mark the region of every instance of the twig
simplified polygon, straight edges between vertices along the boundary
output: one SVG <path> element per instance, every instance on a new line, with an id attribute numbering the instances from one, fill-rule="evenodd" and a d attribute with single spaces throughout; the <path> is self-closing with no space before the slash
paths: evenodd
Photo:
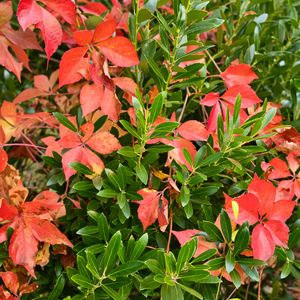
<path id="1" fill-rule="evenodd" d="M 212 56 L 210 54 L 208 50 L 205 50 L 205 52 L 209 57 L 211 61 L 212 61 L 219 73 L 222 73 L 221 69 L 219 67 Z"/>
<path id="2" fill-rule="evenodd" d="M 226 299 L 226 300 L 230 300 L 230 299 L 237 290 L 237 288 L 235 288 L 231 293 Z"/>
<path id="3" fill-rule="evenodd" d="M 172 209 L 170 209 L 170 216 L 169 220 L 170 224 L 169 233 L 167 246 L 166 251 L 168 254 L 170 250 L 171 237 L 172 233 L 173 221 Z"/>
<path id="4" fill-rule="evenodd" d="M 187 104 L 190 94 L 188 88 L 186 94 L 186 95 L 182 109 L 180 115 L 178 119 L 178 123 L 180 123 L 183 117 L 184 112 L 186 108 Z"/>

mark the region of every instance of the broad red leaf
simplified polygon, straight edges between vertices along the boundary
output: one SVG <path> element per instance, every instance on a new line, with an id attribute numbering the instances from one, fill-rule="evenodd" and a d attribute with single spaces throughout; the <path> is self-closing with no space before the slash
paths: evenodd
<path id="1" fill-rule="evenodd" d="M 34 86 L 38 89 L 47 93 L 50 92 L 51 89 L 51 85 L 47 76 L 43 75 L 35 75 L 34 78 Z"/>
<path id="2" fill-rule="evenodd" d="M 96 111 L 94 110 L 99 109 L 103 100 L 103 88 L 101 85 L 95 84 L 90 84 L 86 83 L 82 88 L 80 92 L 80 102 L 83 114 L 83 116 L 85 116 L 90 113 Z"/>
<path id="3" fill-rule="evenodd" d="M 117 97 L 116 96 L 115 91 L 110 89 L 110 88 L 105 87 L 103 96 L 103 100 L 101 104 L 101 109 L 103 113 L 109 117 L 109 119 L 115 122 L 119 121 L 119 117 L 121 109 L 121 104 Z"/>
<path id="4" fill-rule="evenodd" d="M 281 180 L 278 184 L 278 186 L 276 190 L 276 194 L 275 201 L 276 202 L 283 200 L 292 200 L 295 194 L 294 183 L 294 181 L 292 180 Z"/>
<path id="5" fill-rule="evenodd" d="M 100 15 L 107 11 L 108 9 L 104 4 L 96 2 L 90 2 L 85 5 L 80 7 L 83 12 L 96 15 Z"/>
<path id="6" fill-rule="evenodd" d="M 266 216 L 266 219 L 271 220 L 278 220 L 282 222 L 286 222 L 291 216 L 294 209 L 296 203 L 294 201 L 288 200 L 280 200 L 282 201 L 278 201 L 273 204 L 272 209 L 270 209 Z"/>
<path id="7" fill-rule="evenodd" d="M 260 216 L 264 216 L 272 207 L 275 200 L 276 193 L 276 189 L 272 183 L 261 179 L 255 174 L 253 179 L 249 185 L 248 188 L 248 192 L 256 196 L 260 203 L 260 205 L 259 212 Z"/>
<path id="8" fill-rule="evenodd" d="M 299 156 L 300 158 L 300 151 L 292 151 L 288 154 L 287 159 L 288 163 L 291 170 L 294 175 L 299 168 L 300 164 Z"/>
<path id="9" fill-rule="evenodd" d="M 55 53 L 59 45 L 61 44 L 63 35 L 62 29 L 59 23 L 55 17 L 45 9 L 42 9 L 42 13 L 41 15 L 42 19 L 40 22 L 36 23 L 36 27 L 40 29 L 42 33 L 43 39 L 45 43 L 45 51 L 47 55 L 48 61 L 54 52 Z"/>
<path id="10" fill-rule="evenodd" d="M 121 146 L 118 140 L 115 136 L 108 132 L 102 131 L 98 131 L 85 143 L 97 152 L 101 154 L 109 154 L 120 149 L 122 147 Z"/>
<path id="11" fill-rule="evenodd" d="M 0 127 L 2 127 L 2 129 L 5 135 L 5 142 L 9 141 L 10 139 L 14 134 L 16 130 L 15 126 L 17 121 L 17 117 L 16 106 L 12 103 L 7 101 L 3 101 L 2 105 L 0 108 Z"/>
<path id="12" fill-rule="evenodd" d="M 0 30 L 2 26 L 9 22 L 13 15 L 12 3 L 11 1 L 8 1 L 0 3 Z"/>
<path id="13" fill-rule="evenodd" d="M 75 31 L 73 35 L 74 38 L 77 44 L 81 46 L 85 46 L 91 43 L 93 38 L 93 33 L 91 31 L 87 30 L 82 30 L 78 31 Z"/>
<path id="14" fill-rule="evenodd" d="M 130 40 L 124 37 L 119 36 L 110 38 L 100 42 L 97 45 L 100 50 L 108 60 L 110 60 L 114 65 L 122 67 L 130 67 L 139 64 L 139 60 L 137 54 L 133 45 Z"/>
<path id="15" fill-rule="evenodd" d="M 52 10 L 54 11 L 63 17 L 65 21 L 72 25 L 75 24 L 76 19 L 76 15 L 75 6 L 72 0 L 58 0 L 60 1 L 54 0 L 38 0 L 38 1 L 43 3 Z"/>
<path id="16" fill-rule="evenodd" d="M 19 62 L 23 64 L 24 67 L 31 71 L 31 69 L 29 65 L 29 58 L 26 52 L 20 47 L 12 43 L 11 44 L 10 46 L 13 51 L 15 55 L 15 56 Z"/>
<path id="17" fill-rule="evenodd" d="M 274 179 L 290 177 L 292 175 L 291 174 L 287 165 L 286 162 L 285 162 L 279 158 L 276 157 L 270 161 L 270 163 L 263 162 L 261 163 L 261 167 L 266 173 L 266 177 L 269 179 Z"/>
<path id="18" fill-rule="evenodd" d="M 111 37 L 116 30 L 117 28 L 117 22 L 113 19 L 112 19 L 102 22 L 96 27 L 93 38 L 93 43 L 97 43 L 105 40 Z"/>
<path id="19" fill-rule="evenodd" d="M 18 20 L 23 30 L 25 31 L 29 26 L 34 25 L 42 21 L 42 8 L 33 0 L 20 0 L 18 7 L 17 14 Z"/>
<path id="20" fill-rule="evenodd" d="M 236 85 L 246 85 L 250 84 L 253 80 L 258 79 L 258 77 L 253 71 L 249 65 L 245 64 L 238 64 L 236 65 L 232 65 L 227 68 L 224 72 L 220 73 L 220 76 L 224 81 L 227 87 L 230 87 Z"/>
<path id="21" fill-rule="evenodd" d="M 275 244 L 271 234 L 267 228 L 263 225 L 262 224 L 258 224 L 254 229 L 252 233 L 251 248 L 252 246 L 253 252 L 253 257 L 257 259 L 259 259 L 265 261 L 270 258 L 273 254 L 275 249 Z"/>
<path id="22" fill-rule="evenodd" d="M 260 207 L 260 205 L 259 201 L 255 195 L 251 194 L 244 194 L 236 198 L 232 198 L 226 194 L 224 194 L 225 198 L 225 206 L 224 206 L 227 212 L 233 221 L 240 225 L 241 225 L 245 222 L 248 221 L 250 225 L 252 225 L 259 221 L 259 216 L 258 212 Z M 238 217 L 236 220 L 235 214 L 234 216 L 232 205 L 232 201 L 238 202 L 237 203 L 239 207 L 238 212 Z"/>
<path id="23" fill-rule="evenodd" d="M 203 124 L 199 122 L 194 120 L 190 120 L 181 124 L 179 128 L 175 131 L 178 133 L 184 138 L 191 141 L 206 141 L 209 135 L 209 133 Z"/>
<path id="24" fill-rule="evenodd" d="M 270 220 L 266 222 L 265 223 L 265 227 L 267 228 L 271 235 L 274 241 L 275 245 L 280 246 L 278 247 L 283 247 L 287 248 L 288 241 L 289 237 L 289 230 L 288 226 L 284 223 L 280 221 L 276 220 Z"/>
<path id="25" fill-rule="evenodd" d="M 262 102 L 260 98 L 257 96 L 255 92 L 250 86 L 246 85 L 234 85 L 229 88 L 222 96 L 222 98 L 226 100 L 228 102 L 234 105 L 236 101 L 237 96 L 240 94 L 242 100 L 241 103 L 241 108 L 247 108 Z"/>
<path id="26" fill-rule="evenodd" d="M 8 156 L 6 152 L 4 150 L 0 148 L 0 172 L 2 172 L 6 167 L 8 160 Z"/>
<path id="27" fill-rule="evenodd" d="M 8 41 L 5 37 L 1 36 L 0 37 L 0 65 L 4 66 L 6 69 L 14 73 L 17 77 L 20 82 L 21 80 L 21 76 L 22 64 L 16 61 L 15 59 L 9 51 L 8 48 L 10 45 Z"/>
<path id="28" fill-rule="evenodd" d="M 163 233 L 166 229 L 169 223 L 168 215 L 169 217 L 168 208 L 168 200 L 162 194 L 161 201 L 161 205 L 159 205 L 158 212 L 158 221 L 160 228 L 160 229 Z"/>
<path id="29" fill-rule="evenodd" d="M 17 295 L 17 294 L 19 287 L 19 283 L 17 275 L 13 272 L 11 271 L 7 271 L 5 272 L 0 272 L 0 277 L 4 283 L 7 289 L 14 294 Z"/>
<path id="30" fill-rule="evenodd" d="M 35 88 L 29 88 L 24 90 L 20 93 L 19 93 L 17 97 L 13 100 L 14 104 L 18 104 L 28 100 L 33 99 L 37 97 L 46 96 L 48 95 L 48 93 L 39 89 Z"/>
<path id="31" fill-rule="evenodd" d="M 213 92 L 208 93 L 210 94 L 205 95 L 205 96 L 200 102 L 201 105 L 208 106 L 213 106 L 217 104 L 220 99 L 219 96 L 221 95 L 217 92 L 215 93 Z"/>
<path id="32" fill-rule="evenodd" d="M 89 66 L 89 59 L 84 56 L 87 52 L 87 48 L 83 47 L 78 47 L 69 50 L 64 53 L 60 62 L 59 71 L 59 88 L 67 84 L 71 84 L 76 82 L 82 79 L 87 77 L 87 74 Z"/>
<path id="33" fill-rule="evenodd" d="M 138 89 L 138 87 L 136 83 L 131 78 L 127 77 L 116 77 L 112 79 L 116 86 L 117 86 L 125 92 L 126 92 L 132 95 L 136 95 L 136 89 Z"/>
<path id="34" fill-rule="evenodd" d="M 158 216 L 158 209 L 160 197 L 159 191 L 146 188 L 143 189 L 138 191 L 138 195 L 139 193 L 143 198 L 144 199 L 140 201 L 136 201 L 137 204 L 139 204 L 138 213 L 138 217 L 140 221 L 141 221 L 143 225 L 143 229 L 145 230 L 157 220 Z"/>

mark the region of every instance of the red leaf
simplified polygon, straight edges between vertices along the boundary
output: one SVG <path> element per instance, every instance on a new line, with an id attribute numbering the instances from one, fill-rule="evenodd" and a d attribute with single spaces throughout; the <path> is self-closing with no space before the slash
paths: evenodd
<path id="1" fill-rule="evenodd" d="M 18 104 L 23 102 L 37 97 L 46 96 L 48 95 L 48 93 L 40 90 L 41 89 L 33 88 L 29 88 L 24 90 L 13 100 L 14 104 Z"/>
<path id="2" fill-rule="evenodd" d="M 215 92 L 211 92 L 205 96 L 201 101 L 200 104 L 206 106 L 213 106 L 217 104 L 220 99 L 219 98 L 219 94 L 218 92 L 214 93 Z"/>
<path id="3" fill-rule="evenodd" d="M 20 0 L 18 7 L 17 14 L 18 20 L 21 26 L 24 31 L 30 26 L 34 24 L 36 24 L 42 21 L 42 8 L 33 0 Z"/>
<path id="4" fill-rule="evenodd" d="M 47 59 L 49 60 L 52 55 L 57 49 L 60 44 L 61 44 L 63 35 L 62 29 L 59 23 L 55 17 L 50 13 L 46 10 L 42 8 L 42 19 L 40 22 L 36 23 L 36 27 L 40 29 L 45 43 L 45 51 L 47 55 Z"/>
<path id="5" fill-rule="evenodd" d="M 63 17 L 65 21 L 72 25 L 75 24 L 76 18 L 76 14 L 75 7 L 74 3 L 70 0 L 58 0 L 60 1 L 54 0 L 37 0 L 43 3 L 52 10 L 54 11 Z"/>
<path id="6" fill-rule="evenodd" d="M 133 45 L 130 40 L 124 37 L 118 36 L 100 42 L 97 45 L 100 50 L 108 60 L 109 60 L 114 64 L 121 67 L 128 67 L 133 66 L 139 64 L 139 60 L 137 54 Z"/>
<path id="7" fill-rule="evenodd" d="M 98 131 L 85 143 L 97 152 L 101 154 L 109 154 L 120 149 L 122 147 L 121 146 L 118 140 L 115 136 L 108 132 L 102 131 Z"/>
<path id="8" fill-rule="evenodd" d="M 255 173 L 253 179 L 248 187 L 248 192 L 256 196 L 260 203 L 260 207 L 259 212 L 260 216 L 264 216 L 265 214 L 269 212 L 270 208 L 272 207 L 275 200 L 276 193 L 276 189 L 272 183 L 265 180 L 260 179 Z"/>
<path id="9" fill-rule="evenodd" d="M 269 212 L 267 213 L 266 218 L 269 220 L 278 220 L 284 222 L 291 217 L 292 213 L 296 203 L 294 201 L 286 200 L 280 200 L 282 201 L 278 201 L 273 204 L 272 208 L 269 208 Z"/>
<path id="10" fill-rule="evenodd" d="M 16 207 L 7 203 L 8 202 L 4 199 L 0 199 L 0 221 L 7 220 L 11 221 L 12 220 L 18 215 L 18 211 Z"/>
<path id="11" fill-rule="evenodd" d="M 77 44 L 81 46 L 86 46 L 86 45 L 91 43 L 92 42 L 93 34 L 91 31 L 87 30 L 81 30 L 79 31 L 75 31 L 73 35 L 74 38 Z"/>
<path id="12" fill-rule="evenodd" d="M 0 3 L 0 28 L 4 25 L 9 22 L 13 15 L 12 3 L 11 1 L 7 1 L 3 3 Z"/>
<path id="13" fill-rule="evenodd" d="M 4 283 L 7 289 L 8 288 L 13 294 L 17 295 L 17 294 L 19 287 L 19 283 L 17 275 L 14 272 L 8 271 L 4 272 L 0 272 L 0 276 Z"/>
<path id="14" fill-rule="evenodd" d="M 30 230 L 24 223 L 24 221 L 20 220 L 19 225 L 14 231 L 11 238 L 9 246 L 9 255 L 15 264 L 21 265 L 25 267 L 31 276 L 35 277 L 34 269 L 35 265 L 35 257 L 38 250 L 38 242 L 32 234 Z"/>
<path id="15" fill-rule="evenodd" d="M 136 89 L 138 89 L 138 88 L 137 84 L 133 81 L 133 79 L 126 77 L 116 77 L 112 79 L 115 84 L 121 89 L 125 92 L 126 92 L 132 95 L 136 95 Z"/>
<path id="16" fill-rule="evenodd" d="M 274 241 L 275 245 L 287 248 L 287 245 L 289 237 L 289 230 L 288 226 L 284 223 L 280 221 L 276 220 L 270 220 L 266 222 L 265 223 L 265 227 L 267 228 L 271 235 Z"/>
<path id="17" fill-rule="evenodd" d="M 160 229 L 163 233 L 166 229 L 168 224 L 169 224 L 168 215 L 168 201 L 162 194 L 161 201 L 162 199 L 160 206 L 159 204 L 158 213 L 158 221 L 160 228 Z"/>
<path id="18" fill-rule="evenodd" d="M 300 156 L 300 152 L 298 151 L 293 151 L 288 154 L 287 159 L 289 166 L 293 174 L 295 174 L 298 169 L 300 165 L 299 156 Z"/>
<path id="19" fill-rule="evenodd" d="M 257 75 L 255 74 L 249 65 L 245 64 L 240 64 L 236 65 L 232 65 L 228 67 L 225 71 L 220 74 L 220 76 L 224 81 L 227 87 L 230 87 L 236 85 L 246 85 L 250 84 L 253 80 L 258 79 Z"/>
<path id="20" fill-rule="evenodd" d="M 10 45 L 8 41 L 2 36 L 0 36 L 0 65 L 4 66 L 6 69 L 14 73 L 17 77 L 20 82 L 21 80 L 21 76 L 22 64 L 16 61 L 12 55 L 9 51 L 8 48 Z"/>
<path id="21" fill-rule="evenodd" d="M 110 89 L 110 88 L 105 87 L 103 96 L 103 100 L 101 104 L 101 109 L 103 113 L 109 117 L 112 121 L 117 122 L 119 119 L 120 112 L 121 108 L 121 104 L 119 100 L 117 98 L 115 94 L 115 91 Z"/>
<path id="22" fill-rule="evenodd" d="M 138 213 L 138 217 L 141 222 L 142 222 L 144 231 L 151 225 L 155 222 L 158 217 L 158 208 L 160 196 L 159 192 L 157 190 L 153 190 L 146 188 L 143 189 L 138 191 L 138 195 L 139 193 L 143 198 L 144 199 L 140 201 L 136 201 L 137 204 L 139 204 Z"/>
<path id="23" fill-rule="evenodd" d="M 206 141 L 209 135 L 209 132 L 208 132 L 203 124 L 199 122 L 194 120 L 190 120 L 190 121 L 185 122 L 175 131 L 177 132 L 184 138 L 191 141 Z"/>
<path id="24" fill-rule="evenodd" d="M 245 222 L 248 221 L 250 225 L 252 225 L 259 221 L 259 217 L 258 213 L 260 205 L 259 201 L 255 195 L 247 193 L 236 198 L 232 198 L 226 194 L 224 194 L 225 198 L 225 208 L 227 212 L 233 221 L 241 225 Z M 239 207 L 238 214 L 238 218 L 236 219 L 233 212 L 232 205 L 232 201 L 236 201 L 237 202 Z"/>
<path id="25" fill-rule="evenodd" d="M 247 108 L 259 103 L 262 102 L 260 98 L 259 99 L 255 92 L 250 86 L 246 85 L 235 85 L 231 87 L 222 95 L 223 100 L 224 99 L 234 105 L 237 97 L 240 93 L 240 95 L 242 99 L 241 104 L 241 108 Z"/>
<path id="26" fill-rule="evenodd" d="M 85 5 L 80 7 L 83 12 L 96 15 L 100 15 L 108 10 L 108 9 L 104 4 L 96 2 L 90 2 Z"/>
<path id="27" fill-rule="evenodd" d="M 215 132 L 216 128 L 217 130 L 217 125 L 218 117 L 220 116 L 224 119 L 223 113 L 220 106 L 221 102 L 217 102 L 212 108 L 210 112 L 209 117 L 207 121 L 207 130 L 210 132 Z"/>
<path id="28" fill-rule="evenodd" d="M 271 234 L 268 229 L 263 226 L 265 225 L 259 224 L 253 229 L 252 236 L 251 246 L 253 250 L 253 256 L 255 259 L 259 259 L 265 261 L 269 259 L 273 254 L 275 249 L 275 244 Z"/>
<path id="29" fill-rule="evenodd" d="M 8 160 L 8 156 L 6 152 L 4 150 L 0 148 L 0 172 L 2 172 L 6 167 Z"/>
<path id="30" fill-rule="evenodd" d="M 291 174 L 287 165 L 284 161 L 279 158 L 276 157 L 271 160 L 270 163 L 262 162 L 261 164 L 261 168 L 267 173 L 266 175 L 268 179 L 274 179 L 285 178 L 291 176 Z"/>
<path id="31" fill-rule="evenodd" d="M 89 67 L 89 59 L 84 57 L 87 51 L 87 47 L 78 47 L 69 50 L 64 53 L 60 62 L 59 71 L 59 85 L 60 89 L 63 85 L 75 83 L 85 77 Z"/>
<path id="32" fill-rule="evenodd" d="M 292 200 L 295 194 L 294 185 L 294 181 L 292 180 L 283 180 L 281 181 L 280 181 L 277 188 L 276 189 L 276 193 L 275 202 L 277 202 L 281 200 Z"/>
<path id="33" fill-rule="evenodd" d="M 93 84 L 89 85 L 87 82 L 82 88 L 80 94 L 80 102 L 83 114 L 83 116 L 85 116 L 90 113 L 95 111 L 95 110 L 100 108 L 102 102 L 103 96 L 103 88 L 102 86 L 97 84 Z"/>
<path id="34" fill-rule="evenodd" d="M 97 43 L 105 40 L 111 37 L 116 30 L 117 28 L 117 22 L 114 20 L 116 19 L 112 19 L 102 22 L 96 27 L 93 38 L 93 43 Z"/>

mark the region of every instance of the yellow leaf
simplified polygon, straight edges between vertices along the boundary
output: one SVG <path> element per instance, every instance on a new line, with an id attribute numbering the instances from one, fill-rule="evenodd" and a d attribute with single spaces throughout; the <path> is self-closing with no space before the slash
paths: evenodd
<path id="1" fill-rule="evenodd" d="M 234 214 L 236 220 L 238 219 L 239 211 L 239 206 L 237 202 L 233 200 L 232 203 L 233 214 Z"/>

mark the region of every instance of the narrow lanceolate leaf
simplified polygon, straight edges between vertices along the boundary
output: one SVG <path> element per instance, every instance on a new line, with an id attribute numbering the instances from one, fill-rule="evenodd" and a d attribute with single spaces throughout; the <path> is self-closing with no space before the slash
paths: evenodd
<path id="1" fill-rule="evenodd" d="M 231 221 L 226 211 L 222 210 L 221 214 L 220 215 L 220 220 L 222 232 L 227 242 L 230 242 L 231 240 L 232 232 L 232 228 Z"/>
<path id="2" fill-rule="evenodd" d="M 145 249 L 148 243 L 148 234 L 146 233 L 140 237 L 140 239 L 135 242 L 135 245 L 130 256 L 130 260 L 134 260 L 140 257 Z"/>
<path id="3" fill-rule="evenodd" d="M 106 274 L 111 268 L 118 253 L 118 250 L 121 244 L 121 235 L 120 231 L 117 231 L 112 237 L 109 242 L 107 246 L 103 257 L 101 263 L 101 269 L 103 270 L 103 274 Z"/>
<path id="4" fill-rule="evenodd" d="M 130 67 L 139 64 L 139 60 L 137 54 L 133 45 L 130 40 L 124 37 L 118 36 L 111 38 L 107 39 L 98 43 L 97 46 L 107 59 L 111 61 L 114 64 L 121 67 Z"/>
<path id="5" fill-rule="evenodd" d="M 225 267 L 227 272 L 229 273 L 233 271 L 235 267 L 235 261 L 233 253 L 230 251 L 228 251 L 225 258 Z"/>
<path id="6" fill-rule="evenodd" d="M 204 229 L 207 234 L 212 238 L 210 239 L 216 240 L 214 241 L 224 242 L 224 238 L 223 238 L 222 234 L 216 225 L 208 221 L 204 221 L 203 224 Z"/>
<path id="7" fill-rule="evenodd" d="M 249 230 L 247 226 L 242 226 L 239 230 L 235 238 L 234 251 L 234 255 L 236 255 L 243 251 L 245 249 L 246 249 L 249 243 L 250 235 Z"/>
<path id="8" fill-rule="evenodd" d="M 177 260 L 176 267 L 176 272 L 179 273 L 187 262 L 189 262 L 189 261 L 195 253 L 195 252 L 197 248 L 197 240 L 198 239 L 194 238 L 192 240 L 184 244 L 184 246 L 180 249 Z"/>
<path id="9" fill-rule="evenodd" d="M 94 277 L 99 278 L 100 278 L 98 265 L 97 262 L 96 258 L 92 252 L 86 251 L 87 264 L 86 267 L 91 273 Z"/>
<path id="10" fill-rule="evenodd" d="M 154 122 L 157 118 L 160 113 L 164 103 L 164 97 L 161 92 L 160 94 L 156 96 L 150 110 L 150 113 L 149 120 L 148 120 L 150 124 L 153 124 Z"/>
<path id="11" fill-rule="evenodd" d="M 60 123 L 64 126 L 71 130 L 75 132 L 77 132 L 77 129 L 67 117 L 60 113 L 56 112 L 53 113 L 54 116 L 58 121 Z"/>
<path id="12" fill-rule="evenodd" d="M 180 300 L 184 300 L 184 296 L 182 291 L 179 285 L 172 286 L 165 284 L 163 284 L 161 290 L 161 300 L 175 300 L 173 299 Z"/>
<path id="13" fill-rule="evenodd" d="M 223 24 L 224 20 L 215 18 L 210 18 L 197 23 L 190 26 L 188 30 L 187 29 L 186 34 L 198 34 L 209 31 L 213 29 L 218 27 Z"/>
<path id="14" fill-rule="evenodd" d="M 144 262 L 140 261 L 134 261 L 132 262 L 128 262 L 122 265 L 121 265 L 110 272 L 108 275 L 112 277 L 127 276 L 138 271 L 139 270 L 144 267 Z"/>

